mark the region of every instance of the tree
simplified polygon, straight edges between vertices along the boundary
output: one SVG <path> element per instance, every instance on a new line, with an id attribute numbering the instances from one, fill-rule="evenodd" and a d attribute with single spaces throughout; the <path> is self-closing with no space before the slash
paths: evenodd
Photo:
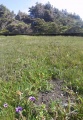
<path id="1" fill-rule="evenodd" d="M 53 8 L 51 4 L 49 3 L 51 2 L 49 2 L 45 4 L 44 7 L 46 9 L 51 11 Z"/>
<path id="2" fill-rule="evenodd" d="M 83 30 L 80 29 L 82 28 L 78 26 L 74 26 L 70 28 L 65 31 L 65 33 L 71 33 L 69 34 L 75 33 L 79 33 Z"/>
<path id="3" fill-rule="evenodd" d="M 30 9 L 29 7 L 30 16 L 33 18 L 39 18 L 43 19 L 48 22 L 49 21 L 53 21 L 54 19 L 53 12 L 53 8 L 50 3 L 45 4 L 47 5 L 43 5 L 40 3 L 36 3 L 36 5 L 31 7 Z"/>
<path id="4" fill-rule="evenodd" d="M 5 17 L 3 18 L 11 19 L 15 17 L 15 15 L 13 11 L 11 13 L 10 10 L 5 7 L 4 5 L 0 5 L 0 17 Z"/>
<path id="5" fill-rule="evenodd" d="M 54 21 L 54 17 L 52 13 L 50 12 L 52 11 L 46 10 L 45 10 L 43 19 L 47 22 L 52 21 Z"/>
<path id="6" fill-rule="evenodd" d="M 44 6 L 40 3 L 36 3 L 36 5 L 31 7 L 30 9 L 29 7 L 30 16 L 33 18 L 41 18 L 42 19 L 44 15 Z"/>
<path id="7" fill-rule="evenodd" d="M 24 23 L 25 22 L 20 22 L 16 20 L 14 21 L 10 24 L 7 26 L 7 31 L 8 29 L 9 33 L 16 34 L 29 34 L 33 31 L 31 31 L 31 26 Z"/>
<path id="8" fill-rule="evenodd" d="M 23 22 L 27 24 L 28 24 L 32 22 L 32 18 L 31 20 L 30 16 L 27 15 L 29 14 L 19 11 L 15 18 L 15 19 Z"/>
<path id="9" fill-rule="evenodd" d="M 13 11 L 11 11 L 3 5 L 0 5 L 0 33 L 4 33 L 4 34 L 8 33 L 15 34 L 32 34 L 30 33 L 37 34 L 48 34 L 65 33 L 72 33 L 83 32 L 83 22 L 79 15 L 68 13 L 67 10 L 63 10 L 61 11 L 56 8 L 54 8 L 49 2 L 44 5 L 40 3 L 36 3 L 36 5 L 29 8 L 29 15 L 26 13 L 19 11 L 17 15 L 15 15 Z"/>
<path id="10" fill-rule="evenodd" d="M 32 26 L 33 31 L 34 33 L 43 34 L 54 34 L 59 32 L 59 30 L 58 25 L 53 22 L 45 22 L 44 19 L 36 18 L 38 19 L 35 19 L 31 26 Z"/>
<path id="11" fill-rule="evenodd" d="M 44 34 L 45 30 L 44 32 L 45 23 L 44 19 L 43 19 L 38 18 L 34 19 L 31 25 L 32 30 L 33 28 L 33 33 L 35 33 Z"/>
<path id="12" fill-rule="evenodd" d="M 47 23 L 48 27 L 48 31 L 47 29 L 48 33 L 49 34 L 54 34 L 59 33 L 59 26 L 54 22 L 49 22 Z"/>
<path id="13" fill-rule="evenodd" d="M 9 24 L 13 21 L 15 17 L 14 18 L 15 15 L 13 11 L 11 13 L 10 10 L 5 7 L 4 5 L 0 5 L 0 30 L 4 30 L 7 26 Z"/>

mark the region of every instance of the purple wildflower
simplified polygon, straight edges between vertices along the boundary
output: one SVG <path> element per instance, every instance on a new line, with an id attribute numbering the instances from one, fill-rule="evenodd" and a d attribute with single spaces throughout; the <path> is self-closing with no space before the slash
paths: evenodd
<path id="1" fill-rule="evenodd" d="M 35 101 L 37 99 L 35 97 L 31 96 L 29 98 L 30 101 Z"/>
<path id="2" fill-rule="evenodd" d="M 16 112 L 20 113 L 18 112 L 22 111 L 22 107 L 18 106 L 19 107 L 16 107 L 15 111 L 16 109 Z"/>
<path id="3" fill-rule="evenodd" d="M 6 108 L 8 107 L 8 104 L 6 103 L 5 102 L 3 106 Z"/>

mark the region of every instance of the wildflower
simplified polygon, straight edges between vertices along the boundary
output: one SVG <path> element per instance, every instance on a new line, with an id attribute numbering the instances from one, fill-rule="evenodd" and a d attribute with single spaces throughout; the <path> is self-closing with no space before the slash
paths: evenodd
<path id="1" fill-rule="evenodd" d="M 22 107 L 18 106 L 19 107 L 16 107 L 15 111 L 16 109 L 16 112 L 20 113 L 18 112 L 22 111 Z"/>
<path id="2" fill-rule="evenodd" d="M 8 104 L 6 103 L 5 102 L 3 106 L 6 108 L 8 107 Z"/>
<path id="3" fill-rule="evenodd" d="M 22 95 L 23 93 L 22 92 L 18 90 L 16 93 L 19 97 L 20 101 L 22 99 Z"/>
<path id="4" fill-rule="evenodd" d="M 18 90 L 16 93 L 17 93 L 17 95 L 21 96 L 23 93 L 22 92 Z"/>
<path id="5" fill-rule="evenodd" d="M 35 97 L 31 96 L 29 98 L 30 101 L 35 101 L 37 99 Z"/>

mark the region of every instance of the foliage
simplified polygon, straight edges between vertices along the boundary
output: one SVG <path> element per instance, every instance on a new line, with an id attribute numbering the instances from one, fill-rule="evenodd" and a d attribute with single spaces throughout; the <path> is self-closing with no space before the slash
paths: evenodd
<path id="1" fill-rule="evenodd" d="M 49 2 L 45 4 L 46 5 L 40 3 L 36 3 L 36 5 L 29 8 L 29 14 L 19 11 L 18 12 L 16 16 L 12 10 L 12 12 L 3 5 L 0 5 L 0 31 L 4 31 L 2 30 L 6 29 L 10 32 L 7 33 L 17 34 L 15 33 L 20 34 L 48 34 L 65 33 L 71 33 L 69 34 L 76 33 L 81 33 L 79 32 L 83 33 L 83 22 L 79 15 L 68 13 L 67 10 L 63 10 L 61 11 L 56 8 L 54 8 Z M 20 24 L 21 22 L 21 26 Z M 28 27 L 29 25 L 29 29 Z M 16 27 L 17 26 L 19 27 Z"/>
<path id="2" fill-rule="evenodd" d="M 16 20 L 15 21 L 8 25 L 7 28 L 8 29 L 10 33 L 15 34 L 26 34 L 31 32 L 30 25 L 25 24 L 24 22 L 20 22 Z"/>
<path id="3" fill-rule="evenodd" d="M 25 13 L 24 13 L 20 11 L 19 11 L 17 15 L 16 14 L 15 19 L 20 21 L 21 22 L 22 21 L 27 24 L 31 23 L 32 21 L 31 17 Z"/>

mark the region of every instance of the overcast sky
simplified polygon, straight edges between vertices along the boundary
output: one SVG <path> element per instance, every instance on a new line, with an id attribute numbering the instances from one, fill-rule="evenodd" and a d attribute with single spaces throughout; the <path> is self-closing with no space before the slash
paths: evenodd
<path id="1" fill-rule="evenodd" d="M 4 5 L 12 11 L 13 9 L 16 14 L 19 10 L 20 10 L 24 12 L 27 12 L 29 7 L 31 7 L 33 5 L 34 6 L 36 2 L 45 4 L 46 3 L 49 1 L 53 6 L 54 7 L 58 8 L 59 10 L 63 9 L 67 9 L 68 12 L 75 13 L 79 15 L 80 15 L 80 16 L 83 20 L 83 0 L 0 0 L 0 4 L 3 4 Z"/>

